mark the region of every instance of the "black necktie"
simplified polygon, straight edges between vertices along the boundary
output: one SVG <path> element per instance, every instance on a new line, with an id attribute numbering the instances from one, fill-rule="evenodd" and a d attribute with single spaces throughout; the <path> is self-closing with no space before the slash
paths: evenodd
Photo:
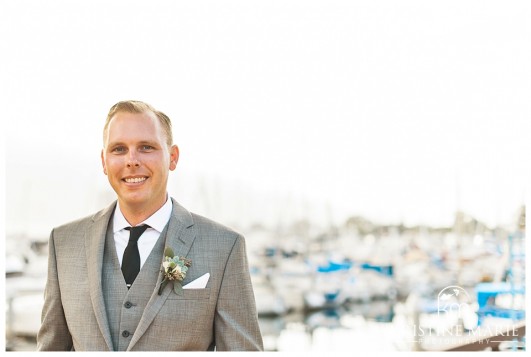
<path id="1" fill-rule="evenodd" d="M 130 235 L 129 239 L 128 244 L 124 252 L 121 269 L 126 282 L 128 288 L 132 285 L 135 279 L 139 272 L 140 268 L 140 256 L 137 243 L 139 238 L 149 226 L 147 225 L 140 225 L 142 226 L 131 227 L 127 227 L 124 229 L 130 230 Z"/>

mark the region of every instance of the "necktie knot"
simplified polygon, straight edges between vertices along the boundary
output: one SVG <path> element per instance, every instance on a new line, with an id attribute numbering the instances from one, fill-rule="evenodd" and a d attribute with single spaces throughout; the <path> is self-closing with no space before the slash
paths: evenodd
<path id="1" fill-rule="evenodd" d="M 130 242 L 137 242 L 140 237 L 145 231 L 146 229 L 150 227 L 150 226 L 144 224 L 144 225 L 132 227 L 126 227 L 125 229 L 130 231 L 129 243 Z"/>

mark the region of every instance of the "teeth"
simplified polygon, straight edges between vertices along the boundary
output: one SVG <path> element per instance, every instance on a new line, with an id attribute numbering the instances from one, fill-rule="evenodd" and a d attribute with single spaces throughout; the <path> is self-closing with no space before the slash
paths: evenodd
<path id="1" fill-rule="evenodd" d="M 144 177 L 140 178 L 127 178 L 124 180 L 128 183 L 139 183 L 144 181 L 147 179 Z"/>

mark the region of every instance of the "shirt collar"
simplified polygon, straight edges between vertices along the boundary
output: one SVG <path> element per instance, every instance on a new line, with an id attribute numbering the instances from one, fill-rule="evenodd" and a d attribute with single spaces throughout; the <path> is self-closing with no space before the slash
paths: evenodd
<path id="1" fill-rule="evenodd" d="M 164 205 L 158 210 L 139 225 L 146 224 L 160 233 L 161 233 L 168 222 L 170 218 L 172 210 L 172 200 L 168 197 Z M 119 203 L 118 201 L 115 209 L 113 221 L 113 233 L 117 232 L 131 226 L 122 214 Z"/>

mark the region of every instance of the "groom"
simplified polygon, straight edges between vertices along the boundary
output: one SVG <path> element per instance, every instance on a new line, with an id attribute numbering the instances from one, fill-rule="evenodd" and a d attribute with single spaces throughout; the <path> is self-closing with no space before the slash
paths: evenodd
<path id="1" fill-rule="evenodd" d="M 94 215 L 55 228 L 50 235 L 48 272 L 41 326 L 37 337 L 38 351 L 74 350 L 79 351 L 210 351 L 263 350 L 243 237 L 230 229 L 188 211 L 167 194 L 168 173 L 176 168 L 179 156 L 178 146 L 173 145 L 170 118 L 145 103 L 133 100 L 116 103 L 110 110 L 104 128 L 104 145 L 101 155 L 103 170 L 117 195 L 117 201 Z M 174 261 L 183 266 L 181 271 L 164 263 L 165 275 L 161 270 L 166 248 L 171 248 L 175 257 Z"/>

